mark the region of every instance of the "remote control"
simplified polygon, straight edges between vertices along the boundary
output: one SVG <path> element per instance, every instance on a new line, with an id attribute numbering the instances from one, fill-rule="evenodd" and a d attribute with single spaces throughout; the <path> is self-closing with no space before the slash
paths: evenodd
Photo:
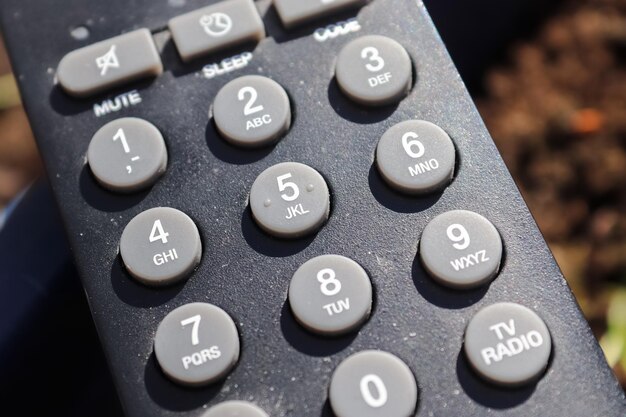
<path id="1" fill-rule="evenodd" d="M 277 0 L 169 1 L 4 0 L 2 25 L 24 101 L 63 217 L 92 312 L 125 412 L 129 416 L 273 417 L 282 416 L 393 417 L 424 416 L 625 416 L 626 400 L 484 126 L 422 3 L 415 0 Z"/>

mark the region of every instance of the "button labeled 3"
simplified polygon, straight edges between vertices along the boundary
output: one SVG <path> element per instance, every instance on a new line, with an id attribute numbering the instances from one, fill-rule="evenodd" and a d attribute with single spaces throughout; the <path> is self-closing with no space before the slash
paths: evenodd
<path id="1" fill-rule="evenodd" d="M 340 89 L 349 99 L 366 106 L 381 106 L 397 103 L 409 93 L 412 83 L 412 62 L 405 48 L 394 40 L 383 36 L 370 35 L 358 38 L 350 42 L 340 51 L 337 61 L 335 71 L 336 79 Z"/>
<path id="2" fill-rule="evenodd" d="M 120 254 L 128 272 L 135 278 L 144 284 L 154 286 L 170 284 L 181 280 L 187 277 L 200 261 L 202 250 L 202 246 L 198 229 L 192 220 L 182 212 L 172 208 L 160 207 L 144 211 L 131 220 L 123 231 L 120 243 Z"/>
<path id="3" fill-rule="evenodd" d="M 191 303 L 180 307 L 169 313 L 163 320 L 157 330 L 154 341 L 154 350 L 156 358 L 164 373 L 171 379 L 183 385 L 196 386 L 208 384 L 218 380 L 226 376 L 238 361 L 240 349 L 239 337 L 235 324 L 228 314 L 218 307 L 207 303 Z"/>
<path id="4" fill-rule="evenodd" d="M 253 183 L 250 194 L 250 206 L 252 214 L 258 225 L 268 233 L 278 237 L 289 238 L 297 238 L 317 231 L 328 218 L 330 207 L 330 199 L 328 187 L 323 177 L 314 169 L 304 164 L 292 162 L 276 164 L 262 172 Z"/>

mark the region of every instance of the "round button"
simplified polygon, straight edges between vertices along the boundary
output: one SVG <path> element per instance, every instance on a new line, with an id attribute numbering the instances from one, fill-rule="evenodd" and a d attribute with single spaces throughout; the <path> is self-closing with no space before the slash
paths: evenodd
<path id="1" fill-rule="evenodd" d="M 144 120 L 136 118 L 121 118 L 108 123 L 98 130 L 91 140 L 87 154 L 88 163 L 96 179 L 103 187 L 116 192 L 132 192 L 147 188 L 153 185 L 166 170 L 168 158 L 165 143 L 161 134 L 155 126 Z"/>
<path id="2" fill-rule="evenodd" d="M 383 36 L 371 35 L 357 38 L 346 45 L 339 53 L 336 65 L 335 73 L 337 82 L 342 92 L 352 100 L 365 106 L 381 106 L 399 102 L 407 95 L 411 88 L 412 82 L 412 63 L 409 55 L 402 45 L 392 39 Z"/>
<path id="3" fill-rule="evenodd" d="M 377 167 L 384 180 L 392 187 L 401 192 L 409 194 L 421 194 L 431 192 L 445 187 L 452 180 L 455 164 L 455 150 L 452 141 L 445 131 L 436 125 L 429 122 L 418 120 L 412 120 L 400 123 L 392 127 L 382 136 L 377 147 L 376 158 Z"/>
<path id="4" fill-rule="evenodd" d="M 480 286 L 494 278 L 498 272 L 502 255 L 502 242 L 499 234 L 494 225 L 482 216 L 473 212 L 461 210 L 444 213 L 434 218 L 426 227 L 420 240 L 419 253 L 422 264 L 429 274 L 438 282 L 449 287 L 462 289 Z"/>
<path id="5" fill-rule="evenodd" d="M 541 376 L 547 366 L 551 352 L 551 338 L 548 328 L 540 317 L 534 312 L 528 308 L 514 303 L 500 303 L 483 308 L 470 321 L 465 332 L 464 351 L 473 369 L 486 380 L 499 385 L 512 386 L 522 385 L 535 380 Z"/>
<path id="6" fill-rule="evenodd" d="M 418 390 L 416 381 L 409 367 L 401 360 L 392 354 L 381 351 L 363 351 L 350 356 L 339 365 L 332 376 L 329 393 L 329 402 L 336 417 L 408 417 L 413 416 L 417 405 Z"/>
<path id="7" fill-rule="evenodd" d="M 234 145 L 244 147 L 259 147 L 274 143 L 286 133 L 291 123 L 291 112 L 289 98 L 284 89 L 276 82 L 266 77 L 251 75 L 238 78 L 228 83 L 218 93 L 213 104 L 213 117 L 217 128 L 222 137 Z"/>
<path id="8" fill-rule="evenodd" d="M 242 401 L 229 401 L 217 405 L 209 409 L 202 417 L 269 417 L 265 412 L 256 406 L 250 403 Z"/>
<path id="9" fill-rule="evenodd" d="M 236 326 L 230 316 L 219 307 L 205 303 L 191 303 L 180 307 L 169 313 L 160 324 L 157 330 L 154 341 L 154 350 L 157 361 L 165 374 L 174 381 L 181 384 L 191 386 L 198 386 L 212 383 L 226 376 L 232 369 L 238 361 L 240 350 L 239 338 Z"/>
<path id="10" fill-rule="evenodd" d="M 297 238 L 317 231 L 324 223 L 328 219 L 330 207 L 330 199 L 328 186 L 322 176 L 314 169 L 304 164 L 291 162 L 276 164 L 262 172 L 257 178 L 253 184 L 250 195 L 250 205 L 252 213 L 258 225 L 268 233 L 275 236 L 285 238 Z"/>
<path id="11" fill-rule="evenodd" d="M 128 224 L 123 231 L 120 243 L 120 254 L 128 272 L 135 278 L 146 285 L 164 285 L 176 282 L 187 277 L 200 261 L 202 252 L 202 246 L 200 236 L 196 225 L 185 213 L 172 208 L 160 207 L 147 210 L 134 217 Z"/>
<path id="12" fill-rule="evenodd" d="M 325 335 L 337 335 L 346 333 L 358 327 L 368 318 L 371 311 L 372 299 L 372 287 L 367 273 L 359 264 L 348 258 L 337 255 L 323 255 L 312 259 L 303 264 L 295 273 L 291 281 L 289 289 L 289 302 L 295 317 L 304 327 L 313 332 Z"/>

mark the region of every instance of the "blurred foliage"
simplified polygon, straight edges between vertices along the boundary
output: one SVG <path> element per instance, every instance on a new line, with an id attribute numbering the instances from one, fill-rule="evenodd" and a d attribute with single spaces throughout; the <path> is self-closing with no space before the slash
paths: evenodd
<path id="1" fill-rule="evenodd" d="M 493 68 L 486 76 L 485 95 L 479 101 L 479 108 L 504 158 L 550 246 L 596 335 L 600 340 L 608 361 L 626 388 L 626 70 L 626 0 L 573 0 L 564 2 L 554 15 L 549 17 L 534 35 L 512 47 L 506 61 Z"/>

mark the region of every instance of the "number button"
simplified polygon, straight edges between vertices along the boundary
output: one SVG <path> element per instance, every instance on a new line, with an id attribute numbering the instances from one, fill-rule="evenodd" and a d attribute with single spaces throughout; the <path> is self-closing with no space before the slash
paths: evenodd
<path id="1" fill-rule="evenodd" d="M 328 187 L 323 177 L 315 170 L 306 165 L 292 162 L 288 162 L 275 165 L 262 172 L 253 183 L 250 194 L 250 207 L 254 218 L 258 225 L 268 233 L 277 237 L 288 238 L 295 238 L 313 233 L 319 229 L 329 217 L 330 199 Z"/>
<path id="2" fill-rule="evenodd" d="M 252 75 L 238 78 L 228 83 L 218 92 L 213 105 L 213 117 L 216 127 L 223 138 L 236 146 L 247 147 L 260 147 L 274 143 L 282 137 L 288 130 L 291 124 L 291 112 L 289 98 L 284 89 L 276 82 L 266 77 Z"/>
<path id="3" fill-rule="evenodd" d="M 108 123 L 98 130 L 91 140 L 87 153 L 87 157 L 90 168 L 96 179 L 103 187 L 116 192 L 133 192 L 152 186 L 166 170 L 168 158 L 165 143 L 161 134 L 155 126 L 144 120 L 136 118 L 121 118 Z"/>
<path id="4" fill-rule="evenodd" d="M 202 250 L 202 246 L 198 230 L 194 222 L 185 214 L 178 210 L 171 208 L 160 207 L 147 210 L 134 217 L 128 224 L 123 231 L 120 243 L 120 254 L 128 272 L 137 280 L 147 285 L 156 286 L 174 283 L 187 277 L 200 261 Z"/>
<path id="5" fill-rule="evenodd" d="M 438 190 L 446 186 L 453 177 L 455 165 L 455 149 L 452 141 L 445 131 L 430 122 L 418 120 L 413 120 L 400 123 L 392 127 L 382 136 L 377 147 L 376 156 L 376 165 L 383 179 L 392 187 L 398 191 L 408 194 L 422 194 Z"/>
<path id="6" fill-rule="evenodd" d="M 370 350 L 357 353 L 344 360 L 336 369 L 332 377 L 329 392 L 329 399 L 332 410 L 337 417 L 408 417 L 413 416 L 417 405 L 418 390 L 416 381 L 410 369 L 402 360 L 387 352 Z"/>
<path id="7" fill-rule="evenodd" d="M 324 335 L 336 335 L 348 333 L 361 325 L 370 315 L 372 303 L 372 288 L 370 280 L 366 272 L 359 264 L 348 258 L 337 255 L 324 255 L 312 259 L 303 264 L 294 274 L 289 287 L 289 301 L 291 309 L 297 321 L 304 327 L 312 332 Z"/>
<path id="8" fill-rule="evenodd" d="M 406 50 L 396 41 L 383 36 L 371 35 L 358 38 L 347 44 L 339 53 L 335 71 L 337 83 L 344 94 L 353 101 L 366 106 L 381 106 L 396 103 L 403 99 L 409 92 L 412 84 L 412 62 Z"/>
<path id="9" fill-rule="evenodd" d="M 499 385 L 512 386 L 518 386 L 534 381 L 542 375 L 548 363 L 552 347 L 549 330 L 541 318 L 534 312 L 528 308 L 514 303 L 498 303 L 482 309 L 471 319 L 465 332 L 464 351 L 473 369 L 486 380 Z"/>
<path id="10" fill-rule="evenodd" d="M 202 417 L 268 417 L 268 415 L 262 410 L 256 406 L 250 403 L 242 401 L 226 401 L 228 402 L 221 403 L 209 409 Z"/>
<path id="11" fill-rule="evenodd" d="M 240 344 L 237 329 L 233 321 L 228 314 L 218 307 L 207 303 L 191 303 L 180 307 L 169 313 L 160 324 L 157 330 L 154 341 L 154 350 L 157 361 L 165 374 L 174 381 L 181 384 L 191 386 L 198 386 L 212 383 L 226 376 L 232 369 L 238 361 L 240 350 Z"/>
<path id="12" fill-rule="evenodd" d="M 490 221 L 478 214 L 468 211 L 459 210 L 447 212 L 436 217 L 426 226 L 420 241 L 419 254 L 423 266 L 432 277 L 441 284 L 454 288 L 471 288 L 479 286 L 493 279 L 498 272 L 502 255 L 502 243 L 501 238 L 497 230 Z"/>

